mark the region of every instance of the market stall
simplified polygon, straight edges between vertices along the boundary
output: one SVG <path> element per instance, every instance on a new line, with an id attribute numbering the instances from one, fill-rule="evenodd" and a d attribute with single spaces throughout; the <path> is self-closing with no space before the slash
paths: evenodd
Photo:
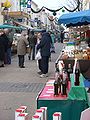
<path id="1" fill-rule="evenodd" d="M 67 26 L 71 30 L 70 32 L 71 38 L 69 43 L 67 43 L 65 48 L 61 54 L 58 59 L 62 59 L 64 62 L 66 67 L 66 69 L 69 63 L 72 64 L 73 67 L 75 59 L 76 58 L 77 58 L 79 62 L 81 74 L 82 73 L 86 79 L 88 78 L 89 80 L 90 76 L 90 48 L 89 48 L 87 43 L 86 42 L 88 38 L 90 38 L 89 34 L 90 32 L 90 25 L 89 27 L 90 21 L 90 10 L 83 10 L 85 11 L 81 11 L 65 14 L 64 14 L 58 19 L 58 23 L 61 24 L 63 24 Z"/>
<path id="2" fill-rule="evenodd" d="M 60 94 L 57 96 L 54 95 L 54 83 L 55 79 L 49 79 L 44 88 L 40 93 L 37 98 L 37 108 L 39 108 L 43 106 L 46 106 L 48 109 L 48 120 L 52 120 L 52 116 L 54 112 L 61 112 L 62 114 L 62 120 L 80 120 L 81 112 L 87 108 L 89 107 L 88 104 L 88 99 L 86 91 L 84 85 L 83 81 L 83 77 L 81 74 L 80 79 L 80 84 L 79 86 L 75 86 L 74 83 L 74 78 L 72 74 L 71 77 L 71 85 L 69 81 L 67 89 L 67 95 L 62 95 Z"/>

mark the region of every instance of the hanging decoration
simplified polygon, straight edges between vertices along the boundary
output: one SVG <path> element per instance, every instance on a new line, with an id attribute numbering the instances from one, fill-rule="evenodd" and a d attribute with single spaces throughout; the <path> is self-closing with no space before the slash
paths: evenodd
<path id="1" fill-rule="evenodd" d="M 65 12 L 64 8 L 63 10 L 62 8 L 62 12 Z"/>
<path id="2" fill-rule="evenodd" d="M 56 16 L 56 12 L 53 12 L 53 15 Z"/>
<path id="3" fill-rule="evenodd" d="M 67 11 L 72 12 L 76 11 L 79 8 L 80 4 L 79 0 L 78 0 L 78 3 L 75 9 L 71 10 L 64 6 L 58 9 L 54 10 L 53 9 L 49 9 L 49 8 L 45 7 L 44 6 L 40 9 L 36 11 L 34 9 L 31 8 L 31 10 L 33 13 L 38 13 L 43 10 L 43 8 L 48 10 L 48 11 L 53 12 L 54 17 L 56 15 L 56 12 L 57 12 L 62 9 L 62 12 L 65 12 L 65 10 L 67 10 Z M 63 8 L 65 8 L 63 9 Z M 64 10 L 64 9 L 66 9 Z"/>
<path id="4" fill-rule="evenodd" d="M 31 8 L 31 11 L 34 13 L 38 13 L 43 10 L 44 7 L 42 7 L 42 8 L 36 11 L 35 10 Z"/>

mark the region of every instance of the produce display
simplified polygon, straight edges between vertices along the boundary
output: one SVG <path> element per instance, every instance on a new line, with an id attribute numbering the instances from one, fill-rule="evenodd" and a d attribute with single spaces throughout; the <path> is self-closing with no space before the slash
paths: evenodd
<path id="1" fill-rule="evenodd" d="M 88 47 L 84 49 L 81 47 L 75 46 L 73 42 L 71 42 L 67 44 L 65 48 L 66 49 L 63 49 L 60 57 L 62 58 L 60 59 L 65 59 L 74 58 L 81 59 L 90 60 L 90 48 Z"/>

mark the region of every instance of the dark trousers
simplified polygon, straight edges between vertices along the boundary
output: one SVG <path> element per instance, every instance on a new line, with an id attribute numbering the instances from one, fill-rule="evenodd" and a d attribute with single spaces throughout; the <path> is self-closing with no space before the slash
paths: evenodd
<path id="1" fill-rule="evenodd" d="M 41 72 L 44 74 L 48 73 L 49 61 L 49 56 L 42 56 L 41 63 Z"/>
<path id="2" fill-rule="evenodd" d="M 41 60 L 42 59 L 38 60 L 38 64 L 39 70 L 42 70 L 41 65 Z"/>
<path id="3" fill-rule="evenodd" d="M 19 65 L 20 67 L 24 66 L 24 55 L 18 55 L 19 61 Z"/>
<path id="4" fill-rule="evenodd" d="M 29 61 L 31 58 L 31 53 L 32 55 L 32 60 L 35 60 L 35 46 L 30 46 L 30 52 L 28 58 L 29 56 Z"/>
<path id="5" fill-rule="evenodd" d="M 11 64 L 11 48 L 8 48 L 7 51 L 7 64 Z"/>

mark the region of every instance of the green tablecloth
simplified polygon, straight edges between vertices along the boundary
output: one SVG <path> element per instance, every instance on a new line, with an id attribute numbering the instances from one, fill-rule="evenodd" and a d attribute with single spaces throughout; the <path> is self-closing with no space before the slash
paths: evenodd
<path id="1" fill-rule="evenodd" d="M 87 93 L 86 90 L 84 86 L 84 81 L 83 83 L 84 78 L 81 73 L 80 78 L 80 85 L 79 86 L 75 86 L 74 83 L 74 75 L 73 74 L 69 77 L 71 77 L 71 87 L 70 91 L 68 95 L 68 99 L 75 100 L 75 99 L 78 100 L 83 100 L 88 101 Z"/>
<path id="2" fill-rule="evenodd" d="M 61 112 L 62 114 L 62 120 L 80 120 L 80 116 L 82 111 L 89 107 L 88 104 L 88 99 L 86 91 L 84 87 L 83 81 L 83 77 L 81 74 L 80 79 L 80 86 L 74 86 L 74 78 L 72 74 L 71 79 L 71 87 L 70 91 L 68 95 L 68 98 L 65 100 L 56 100 L 44 99 L 46 100 L 42 99 L 41 98 L 40 100 L 38 95 L 37 102 L 37 108 L 44 107 L 48 107 L 48 120 L 52 120 L 53 119 L 52 116 L 54 112 Z"/>

